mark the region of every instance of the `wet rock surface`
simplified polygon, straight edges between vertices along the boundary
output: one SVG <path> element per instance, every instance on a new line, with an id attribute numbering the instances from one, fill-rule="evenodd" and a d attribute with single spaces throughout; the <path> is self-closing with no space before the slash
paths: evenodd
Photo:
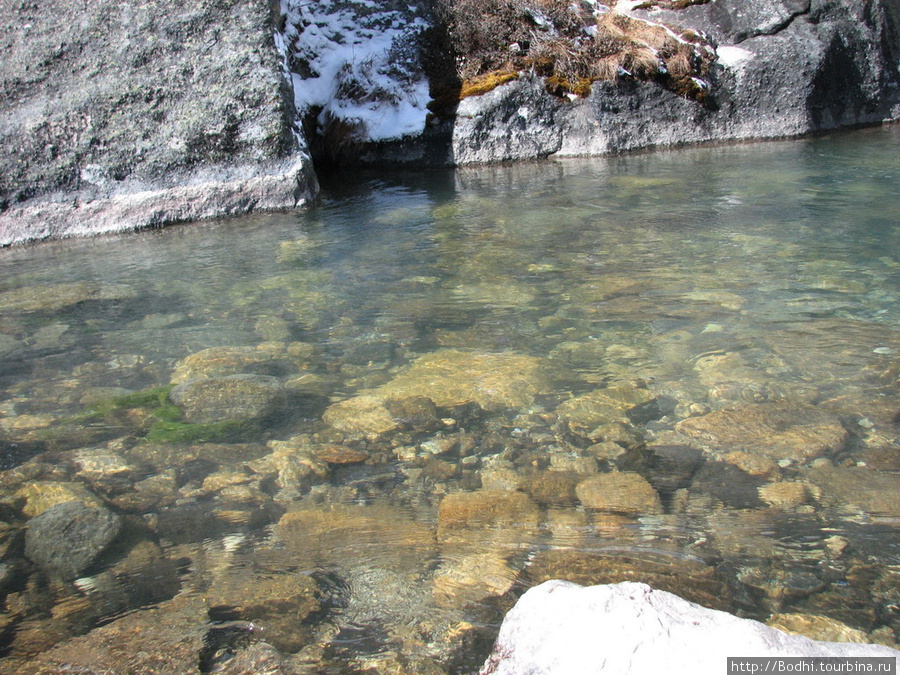
<path id="1" fill-rule="evenodd" d="M 763 456 L 776 461 L 785 459 L 803 463 L 829 453 L 835 453 L 841 449 L 847 437 L 847 433 L 836 418 L 816 407 L 781 403 L 767 403 L 711 413 L 705 416 L 682 421 L 678 426 L 679 431 L 699 440 L 716 452 L 742 451 Z"/>
<path id="2" fill-rule="evenodd" d="M 78 501 L 70 501 L 52 507 L 29 520 L 24 553 L 50 575 L 69 580 L 74 579 L 97 558 L 119 533 L 121 526 L 121 519 L 103 507 L 89 507 Z"/>

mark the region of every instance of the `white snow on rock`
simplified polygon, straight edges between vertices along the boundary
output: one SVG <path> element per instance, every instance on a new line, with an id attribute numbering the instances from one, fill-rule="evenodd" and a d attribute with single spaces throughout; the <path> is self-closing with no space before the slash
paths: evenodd
<path id="1" fill-rule="evenodd" d="M 728 68 L 733 69 L 739 67 L 754 57 L 754 53 L 743 48 L 735 46 L 726 46 L 719 46 L 716 51 L 719 63 Z"/>
<path id="2" fill-rule="evenodd" d="M 492 653 L 479 675 L 591 675 L 595 674 L 638 675 L 664 673 L 668 675 L 718 675 L 727 673 L 727 657 L 841 657 L 860 656 L 900 658 L 900 652 L 880 645 L 820 642 L 801 636 L 787 634 L 752 620 L 739 618 L 724 612 L 705 608 L 667 592 L 655 590 L 646 584 L 630 582 L 585 587 L 553 579 L 527 591 L 505 617 Z"/>
<path id="3" fill-rule="evenodd" d="M 409 65 L 416 60 L 407 57 L 417 37 L 427 26 L 412 4 L 403 12 L 386 8 L 386 3 L 375 0 L 281 0 L 281 10 L 286 19 L 284 30 L 274 37 L 284 58 L 286 75 L 292 82 L 298 118 L 303 119 L 310 110 L 320 109 L 318 123 L 320 132 L 332 120 L 342 121 L 353 127 L 356 141 L 379 141 L 421 133 L 425 125 L 429 95 L 427 78 Z"/>

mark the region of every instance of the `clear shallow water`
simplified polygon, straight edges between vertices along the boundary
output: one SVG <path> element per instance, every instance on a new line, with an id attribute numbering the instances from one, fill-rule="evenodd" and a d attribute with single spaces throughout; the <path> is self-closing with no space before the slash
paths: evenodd
<path id="1" fill-rule="evenodd" d="M 497 623 L 519 592 L 546 578 L 564 576 L 583 583 L 639 579 L 762 621 L 779 612 L 831 617 L 882 642 L 895 639 L 900 574 L 898 400 L 900 297 L 900 129 L 887 128 L 806 141 L 385 176 L 355 173 L 330 177 L 320 207 L 305 213 L 242 219 L 133 235 L 0 251 L 0 448 L 3 464 L 4 646 L 8 667 L 128 610 L 156 605 L 172 625 L 201 626 L 207 641 L 200 664 L 210 672 L 261 635 L 314 672 L 469 672 L 484 658 Z M 72 581 L 51 582 L 23 551 L 22 527 L 47 505 L 70 499 L 96 501 L 126 519 L 125 531 Z M 213 393 L 158 390 L 200 378 L 227 382 Z M 625 487 L 588 483 L 617 471 L 641 477 Z M 236 373 L 269 391 L 235 394 Z M 264 413 L 236 406 L 234 399 L 262 396 Z"/>

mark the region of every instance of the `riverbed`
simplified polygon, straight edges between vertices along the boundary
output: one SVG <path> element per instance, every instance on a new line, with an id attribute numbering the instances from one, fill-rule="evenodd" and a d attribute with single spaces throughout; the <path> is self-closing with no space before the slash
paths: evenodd
<path id="1" fill-rule="evenodd" d="M 552 577 L 592 584 L 641 580 L 702 604 L 820 637 L 895 643 L 900 625 L 900 198 L 900 128 L 894 126 L 804 140 L 420 172 L 349 172 L 324 176 L 321 203 L 308 211 L 230 219 L 132 234 L 0 250 L 0 590 L 5 598 L 0 618 L 3 672 L 50 672 L 61 664 L 114 668 L 117 660 L 177 672 L 225 672 L 243 657 L 259 666 L 265 641 L 298 673 L 465 673 L 475 671 L 488 652 L 502 616 L 526 588 Z M 85 533 L 78 552 L 66 540 L 66 526 Z"/>

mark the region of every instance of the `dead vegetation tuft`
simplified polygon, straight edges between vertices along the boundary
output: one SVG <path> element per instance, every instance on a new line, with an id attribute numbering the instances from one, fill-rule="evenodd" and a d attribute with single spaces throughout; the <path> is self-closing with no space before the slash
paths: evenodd
<path id="1" fill-rule="evenodd" d="M 612 3 L 563 0 L 437 0 L 436 12 L 439 24 L 445 27 L 445 44 L 454 56 L 454 79 L 462 83 L 458 97 L 480 94 L 513 78 L 515 73 L 532 71 L 543 77 L 550 92 L 560 96 L 588 96 L 593 82 L 628 79 L 655 82 L 680 95 L 700 101 L 705 100 L 709 89 L 703 79 L 715 55 L 714 46 L 701 34 L 632 17 L 615 10 Z M 641 5 L 677 9 L 709 0 L 659 0 Z"/>

